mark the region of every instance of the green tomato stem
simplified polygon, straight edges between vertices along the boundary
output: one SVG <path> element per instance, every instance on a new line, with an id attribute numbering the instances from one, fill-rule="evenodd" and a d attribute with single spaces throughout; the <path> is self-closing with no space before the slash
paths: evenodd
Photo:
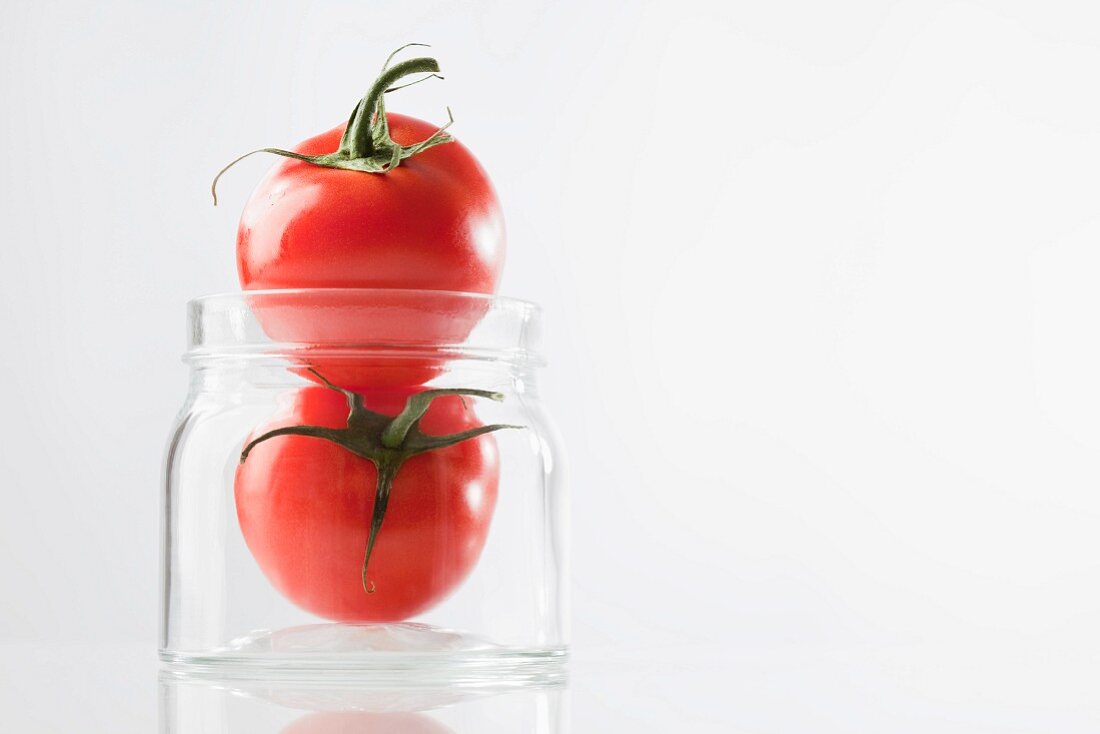
<path id="1" fill-rule="evenodd" d="M 489 391 L 463 388 L 426 390 L 409 396 L 401 412 L 393 418 L 366 409 L 362 395 L 335 385 L 311 367 L 310 372 L 320 379 L 324 386 L 343 395 L 349 404 L 346 428 L 305 425 L 289 426 L 273 429 L 248 442 L 241 452 L 240 463 L 244 464 L 258 444 L 279 436 L 295 435 L 322 439 L 338 445 L 357 456 L 371 461 L 377 469 L 374 503 L 361 572 L 361 580 L 365 593 L 375 593 L 376 587 L 368 575 L 369 562 L 384 520 L 394 482 L 403 464 L 411 457 L 457 444 L 498 430 L 523 428 L 515 425 L 493 424 L 441 436 L 423 434 L 418 425 L 436 398 L 447 395 L 482 397 L 500 401 L 503 394 Z"/>
<path id="2" fill-rule="evenodd" d="M 448 122 L 423 141 L 409 145 L 402 145 L 391 139 L 383 95 L 432 78 L 441 78 L 439 63 L 432 57 L 419 57 L 402 62 L 390 68 L 389 63 L 397 53 L 410 46 L 421 46 L 425 44 L 407 44 L 391 54 L 383 68 L 382 72 L 353 110 L 337 150 L 329 153 L 311 156 L 279 148 L 268 147 L 255 150 L 238 157 L 220 170 L 215 176 L 211 184 L 212 201 L 217 205 L 216 186 L 223 174 L 241 160 L 257 153 L 268 153 L 296 159 L 319 166 L 370 173 L 384 173 L 398 166 L 401 162 L 437 145 L 452 142 L 453 138 L 445 132 L 455 120 L 448 106 Z M 414 74 L 428 75 L 403 85 L 395 85 L 399 80 Z"/>
<path id="3" fill-rule="evenodd" d="M 391 148 L 397 144 L 390 138 L 385 116 L 382 99 L 387 89 L 403 78 L 418 73 L 438 73 L 440 69 L 437 61 L 433 58 L 421 57 L 405 61 L 383 72 L 376 80 L 368 92 L 354 109 L 341 141 L 339 152 L 346 155 L 348 159 L 369 158 L 375 155 L 377 149 Z"/>
<path id="4" fill-rule="evenodd" d="M 376 590 L 374 583 L 368 580 L 368 566 L 378 534 L 381 529 L 395 477 L 404 459 L 399 458 L 395 460 L 384 460 L 377 463 L 377 476 L 375 492 L 375 499 L 365 553 L 361 569 L 361 580 L 364 591 L 369 594 Z"/>

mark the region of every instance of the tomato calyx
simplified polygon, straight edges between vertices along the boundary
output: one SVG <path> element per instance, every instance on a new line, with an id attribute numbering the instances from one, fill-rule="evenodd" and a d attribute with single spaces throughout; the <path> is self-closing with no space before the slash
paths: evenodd
<path id="1" fill-rule="evenodd" d="M 423 44 L 412 43 L 401 47 L 390 54 L 382 68 L 382 72 L 353 110 L 337 150 L 319 155 L 307 155 L 284 149 L 269 147 L 254 150 L 235 159 L 217 173 L 211 184 L 211 191 L 215 207 L 217 203 L 216 186 L 222 175 L 230 168 L 245 158 L 258 153 L 269 153 L 303 161 L 320 166 L 369 173 L 385 173 L 398 166 L 401 162 L 437 145 L 450 142 L 454 139 L 445 132 L 455 122 L 451 110 L 447 107 L 448 122 L 422 141 L 408 145 L 402 145 L 391 139 L 385 110 L 384 95 L 432 78 L 444 78 L 439 75 L 440 68 L 436 59 L 428 57 L 413 58 L 390 67 L 390 62 L 401 51 L 412 46 L 427 46 Z M 395 83 L 413 74 L 427 74 L 427 76 L 402 85 Z"/>
<path id="2" fill-rule="evenodd" d="M 362 395 L 335 385 L 311 367 L 310 372 L 328 388 L 341 393 L 346 399 L 349 408 L 346 428 L 305 425 L 288 426 L 271 430 L 248 442 L 241 452 L 240 463 L 244 464 L 252 450 L 260 443 L 279 436 L 292 435 L 311 437 L 329 441 L 374 464 L 377 470 L 374 505 L 361 573 L 362 586 L 366 593 L 374 593 L 375 586 L 368 576 L 368 564 L 385 516 L 393 483 L 402 465 L 413 456 L 443 448 L 499 430 L 524 427 L 510 424 L 490 424 L 451 434 L 436 436 L 424 434 L 418 425 L 435 399 L 447 395 L 482 397 L 497 401 L 503 400 L 503 394 L 484 390 L 460 388 L 430 389 L 409 396 L 401 412 L 394 418 L 365 408 Z"/>

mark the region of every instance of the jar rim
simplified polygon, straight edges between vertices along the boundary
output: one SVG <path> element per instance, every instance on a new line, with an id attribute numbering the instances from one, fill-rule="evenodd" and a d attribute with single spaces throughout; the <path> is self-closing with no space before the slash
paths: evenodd
<path id="1" fill-rule="evenodd" d="M 189 333 L 185 361 L 224 356 L 268 356 L 339 353 L 348 357 L 395 354 L 452 359 L 482 359 L 542 363 L 539 351 L 541 308 L 531 301 L 487 294 L 425 289 L 371 288 L 295 288 L 216 293 L 195 298 L 187 302 Z"/>

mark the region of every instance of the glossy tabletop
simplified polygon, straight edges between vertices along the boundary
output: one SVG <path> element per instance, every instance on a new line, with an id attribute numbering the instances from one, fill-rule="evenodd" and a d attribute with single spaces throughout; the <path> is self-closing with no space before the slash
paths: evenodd
<path id="1" fill-rule="evenodd" d="M 159 673 L 152 649 L 112 645 L 20 644 L 4 647 L 2 701 L 7 732 L 133 732 L 289 734 L 324 733 L 452 734 L 529 731 L 544 734 L 571 732 L 881 732 L 1091 732 L 1100 727 L 1100 662 L 1095 655 L 1055 644 L 769 648 L 717 651 L 671 647 L 628 656 L 611 650 L 578 652 L 572 661 L 567 686 L 495 690 L 420 688 L 387 689 L 321 680 L 303 681 L 180 679 Z"/>

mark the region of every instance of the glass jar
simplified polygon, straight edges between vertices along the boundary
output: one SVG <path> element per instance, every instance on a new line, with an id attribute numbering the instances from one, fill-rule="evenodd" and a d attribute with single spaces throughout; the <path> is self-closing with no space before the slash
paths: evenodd
<path id="1" fill-rule="evenodd" d="M 413 677 L 444 683 L 487 679 L 545 680 L 559 675 L 566 652 L 567 497 L 557 436 L 539 400 L 534 373 L 540 365 L 538 308 L 527 302 L 472 294 L 382 289 L 307 289 L 248 292 L 199 298 L 188 305 L 190 388 L 167 449 L 162 520 L 163 569 L 160 653 L 163 663 L 178 671 L 230 670 L 339 671 L 385 680 Z"/>

